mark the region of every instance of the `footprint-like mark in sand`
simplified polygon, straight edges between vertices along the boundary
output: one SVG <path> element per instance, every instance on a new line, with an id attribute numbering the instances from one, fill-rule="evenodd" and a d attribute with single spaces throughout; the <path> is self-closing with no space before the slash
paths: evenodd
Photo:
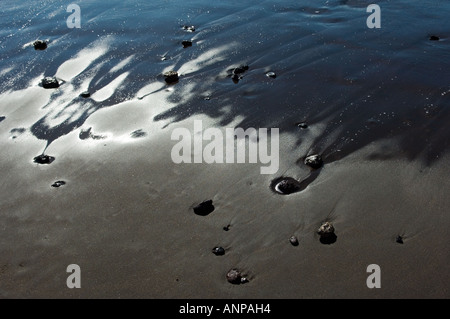
<path id="1" fill-rule="evenodd" d="M 10 137 L 13 139 L 15 139 L 27 131 L 26 130 L 25 128 L 15 128 L 10 130 Z"/>

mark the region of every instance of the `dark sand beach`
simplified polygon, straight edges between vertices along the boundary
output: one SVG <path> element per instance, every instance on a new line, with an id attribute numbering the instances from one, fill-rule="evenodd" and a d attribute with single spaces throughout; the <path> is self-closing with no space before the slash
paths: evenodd
<path id="1" fill-rule="evenodd" d="M 450 174 L 450 39 L 449 4 L 443 1 L 377 1 L 381 9 L 381 28 L 368 29 L 366 8 L 372 1 L 359 0 L 239 1 L 109 1 L 72 2 L 81 8 L 81 28 L 68 28 L 67 2 L 56 0 L 33 2 L 1 1 L 0 40 L 0 298 L 101 298 L 216 299 L 449 298 Z M 262 163 L 175 163 L 171 153 L 177 141 L 170 138 L 175 129 L 194 131 L 195 121 L 201 121 L 203 134 L 207 129 L 279 128 L 279 169 L 274 174 L 261 174 Z M 67 265 L 78 264 L 81 270 L 81 288 L 67 288 Z M 368 266 L 376 263 L 381 269 L 381 288 L 367 288 Z M 291 194 L 277 193 L 273 182 L 287 176 L 300 184 L 297 188 L 283 185 Z M 335 237 L 328 243 L 316 232 L 324 221 L 332 222 Z M 226 281 L 229 269 L 239 269 L 246 281 L 236 285 Z M 323 161 L 316 168 L 305 165 L 305 157 L 318 153 Z M 211 199 L 214 210 L 194 211 L 194 207 Z M 43 88 L 44 77 L 54 77 L 59 87 Z M 47 48 L 35 50 L 34 41 L 45 40 Z M 167 80 L 167 71 L 177 71 L 178 77 Z M 223 247 L 225 254 L 213 254 L 214 247 Z M 291 235 L 297 237 L 298 245 L 290 244 Z M 262 143 L 251 139 L 246 146 Z"/>

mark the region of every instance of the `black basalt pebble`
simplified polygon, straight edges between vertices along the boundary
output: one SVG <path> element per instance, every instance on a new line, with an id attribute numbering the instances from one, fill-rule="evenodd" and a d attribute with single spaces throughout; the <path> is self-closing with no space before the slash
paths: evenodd
<path id="1" fill-rule="evenodd" d="M 304 164 L 309 166 L 314 169 L 317 169 L 323 166 L 323 161 L 320 155 L 316 154 L 315 155 L 311 155 L 306 157 L 304 161 Z"/>
<path id="2" fill-rule="evenodd" d="M 57 79 L 54 77 L 44 77 L 46 78 L 42 79 L 42 84 L 43 88 L 48 89 L 54 88 L 58 88 L 59 87 L 59 83 Z"/>
<path id="3" fill-rule="evenodd" d="M 34 157 L 34 162 L 40 164 L 51 164 L 55 159 L 54 157 L 47 155 L 41 154 L 41 155 Z"/>
<path id="4" fill-rule="evenodd" d="M 177 83 L 179 79 L 178 73 L 175 71 L 168 71 L 163 74 L 165 78 L 165 82 L 169 84 Z"/>
<path id="5" fill-rule="evenodd" d="M 199 204 L 193 208 L 195 214 L 203 216 L 205 216 L 209 214 L 214 211 L 214 208 L 212 200 L 207 200 Z"/>
<path id="6" fill-rule="evenodd" d="M 274 192 L 284 195 L 288 195 L 297 192 L 301 190 L 301 185 L 298 181 L 293 178 L 289 177 L 283 177 L 275 179 L 271 184 L 271 187 Z"/>
<path id="7" fill-rule="evenodd" d="M 47 47 L 47 43 L 45 41 L 41 40 L 36 40 L 33 44 L 35 50 L 45 50 Z"/>
<path id="8" fill-rule="evenodd" d="M 290 243 L 294 246 L 298 246 L 299 244 L 298 240 L 296 236 L 291 236 L 289 240 Z"/>
<path id="9" fill-rule="evenodd" d="M 298 122 L 300 123 L 296 123 L 296 126 L 302 129 L 307 129 L 308 127 L 307 123 L 305 122 Z"/>
<path id="10" fill-rule="evenodd" d="M 222 247 L 214 247 L 212 251 L 214 255 L 215 254 L 217 256 L 221 256 L 225 254 L 225 249 Z"/>
<path id="11" fill-rule="evenodd" d="M 1 122 L 7 118 L 4 116 L 0 116 L 0 122 Z"/>
<path id="12" fill-rule="evenodd" d="M 57 188 L 66 184 L 66 182 L 64 181 L 58 181 L 54 182 L 51 186 Z"/>
<path id="13" fill-rule="evenodd" d="M 439 41 L 440 39 L 440 37 L 433 35 L 431 36 L 430 36 L 429 40 L 434 41 Z"/>
<path id="14" fill-rule="evenodd" d="M 91 95 L 89 91 L 85 91 L 81 93 L 80 96 L 84 98 L 87 98 L 91 96 L 89 95 Z"/>
<path id="15" fill-rule="evenodd" d="M 328 244 L 328 245 L 333 243 L 336 242 L 337 238 L 334 227 L 330 222 L 326 222 L 321 225 L 317 231 L 317 232 L 320 236 L 320 242 L 323 244 Z"/>
<path id="16" fill-rule="evenodd" d="M 233 74 L 241 74 L 248 70 L 249 68 L 249 66 L 247 65 L 243 65 L 233 69 Z"/>
<path id="17" fill-rule="evenodd" d="M 187 31 L 188 32 L 195 32 L 195 27 L 193 26 L 185 26 L 187 25 L 183 26 L 183 30 Z"/>
<path id="18" fill-rule="evenodd" d="M 404 242 L 403 241 L 403 237 L 399 235 L 396 237 L 396 243 L 403 244 Z"/>
<path id="19" fill-rule="evenodd" d="M 186 48 L 192 46 L 192 41 L 188 40 L 184 40 L 183 42 L 182 40 L 182 44 L 184 48 Z"/>

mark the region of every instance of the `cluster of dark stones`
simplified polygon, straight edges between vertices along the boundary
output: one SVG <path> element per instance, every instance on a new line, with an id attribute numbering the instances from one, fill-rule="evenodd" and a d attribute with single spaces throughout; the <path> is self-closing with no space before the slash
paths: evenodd
<path id="1" fill-rule="evenodd" d="M 249 66 L 247 65 L 241 65 L 241 66 L 228 70 L 229 74 L 229 75 L 233 81 L 233 82 L 237 84 L 243 77 L 242 74 L 249 70 Z"/>

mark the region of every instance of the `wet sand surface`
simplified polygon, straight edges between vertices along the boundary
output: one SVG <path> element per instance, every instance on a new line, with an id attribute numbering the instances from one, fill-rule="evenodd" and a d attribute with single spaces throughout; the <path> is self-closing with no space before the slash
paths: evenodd
<path id="1" fill-rule="evenodd" d="M 50 0 L 34 6 L 6 1 L 1 31 L 0 108 L 1 181 L 0 188 L 0 297 L 9 298 L 449 298 L 449 175 L 450 65 L 448 7 L 443 1 L 430 6 L 418 1 L 380 1 L 383 28 L 375 30 L 366 27 L 368 1 L 268 1 L 245 4 L 235 1 L 212 5 L 200 0 L 186 3 L 180 1 L 124 4 L 115 0 L 108 6 L 96 2 L 81 4 L 82 29 L 67 29 L 66 3 Z M 279 128 L 279 170 L 273 174 L 261 174 L 261 163 L 175 164 L 171 158 L 173 130 L 184 127 L 192 131 L 196 120 L 202 120 L 203 128 Z M 273 180 L 289 177 L 301 183 L 299 190 L 285 196 L 274 191 Z M 67 266 L 74 263 L 81 267 L 81 289 L 66 288 Z M 369 289 L 366 283 L 369 264 L 381 266 L 381 288 Z M 317 232 L 324 220 L 333 223 L 336 238 L 331 244 L 323 244 Z M 237 268 L 248 281 L 235 285 L 226 280 L 229 269 Z M 320 154 L 324 165 L 314 169 L 304 163 L 306 155 Z M 194 207 L 211 199 L 214 210 L 196 215 Z M 42 88 L 42 78 L 55 77 L 60 85 L 56 88 Z M 163 73 L 173 70 L 180 75 L 176 82 L 167 84 Z M 48 41 L 46 50 L 35 50 L 32 45 L 38 38 Z M 213 254 L 214 247 L 223 247 L 225 254 Z M 298 238 L 298 245 L 291 245 L 290 236 Z M 196 26 L 192 33 L 182 26 Z"/>

